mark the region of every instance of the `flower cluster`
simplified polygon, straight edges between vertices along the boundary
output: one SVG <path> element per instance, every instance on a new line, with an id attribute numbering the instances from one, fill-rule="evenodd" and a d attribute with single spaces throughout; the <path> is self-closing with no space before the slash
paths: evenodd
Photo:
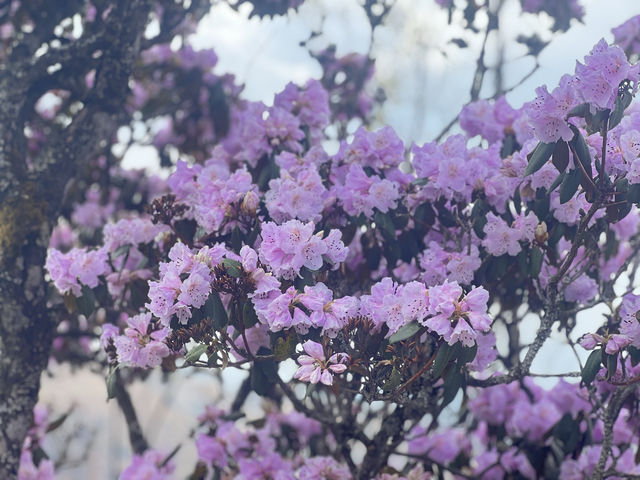
<path id="1" fill-rule="evenodd" d="M 366 79 L 370 65 L 360 56 L 334 63 L 334 77 L 285 87 L 270 104 L 240 100 L 232 79 L 212 74 L 217 58 L 212 52 L 164 46 L 146 52 L 143 65 L 170 64 L 148 90 L 141 87 L 151 79 L 138 71 L 129 108 L 153 109 L 153 96 L 173 88 L 211 115 L 186 120 L 181 112 L 160 114 L 150 133 L 164 163 L 181 156 L 166 184 L 172 193 L 153 203 L 152 220 L 140 216 L 142 203 L 128 199 L 135 213 L 117 211 L 124 191 L 100 192 L 96 184 L 70 216 L 74 223 L 90 227 L 75 237 L 60 227 L 53 241 L 61 247 L 84 243 L 88 247 L 50 251 L 46 266 L 68 309 L 97 313 L 65 319 L 57 335 L 77 329 L 83 354 L 95 353 L 92 337 L 101 325 L 100 344 L 112 366 L 173 369 L 179 353 L 185 353 L 185 368 L 198 358 L 197 367 L 242 369 L 247 376 L 230 412 L 208 408 L 195 435 L 199 476 L 241 479 L 306 479 L 362 477 L 387 426 L 401 425 L 387 453 L 408 453 L 408 463 L 392 471 L 385 456 L 366 478 L 424 480 L 447 472 L 485 479 L 540 477 L 540 465 L 552 464 L 568 478 L 590 475 L 601 445 L 611 445 L 617 466 L 633 473 L 624 445 L 632 443 L 633 414 L 624 403 L 610 439 L 599 416 L 619 383 L 634 384 L 639 368 L 635 348 L 640 348 L 640 296 L 627 294 L 615 310 L 610 288 L 626 269 L 635 249 L 640 212 L 635 206 L 640 180 L 640 108 L 621 104 L 632 98 L 640 74 L 619 49 L 601 41 L 552 92 L 543 85 L 534 100 L 515 110 L 504 97 L 470 103 L 460 114 L 461 134 L 407 149 L 391 127 L 374 130 L 348 122 L 328 124 L 343 112 L 334 100 L 352 84 L 327 91 L 325 83 L 342 84 L 340 68 L 359 67 Z M 527 362 L 517 362 L 521 351 L 518 326 L 524 311 L 551 321 L 556 308 L 568 334 L 572 331 L 572 313 L 602 301 L 612 310 L 605 325 L 581 339 L 582 347 L 595 350 L 580 373 L 588 389 L 561 381 L 548 391 L 532 381 Z M 165 455 L 152 450 L 136 456 L 121 478 L 168 478 L 174 468 Z M 250 422 L 240 417 L 248 390 L 264 397 L 264 417 Z M 456 407 L 468 419 L 448 428 L 437 419 L 460 394 L 465 400 Z M 367 447 L 367 461 L 358 466 L 348 451 L 356 439 Z M 302 399 L 299 384 L 281 379 L 288 363 L 297 365 L 292 379 L 311 384 Z M 524 11 L 554 11 L 553 1 L 523 1 Z M 540 328 L 526 355 L 530 358 L 545 340 L 550 328 Z M 28 450 L 23 461 L 29 472 L 49 469 L 46 463 L 35 465 Z M 378 401 L 384 402 L 382 426 L 372 431 Z M 277 411 L 283 397 L 302 413 Z M 182 82 L 198 76 L 195 92 L 184 92 Z M 98 219 L 120 218 L 97 233 Z M 324 151 L 336 132 L 337 153 Z M 67 344 L 58 339 L 55 355 L 62 355 Z M 140 198 L 152 197 L 153 187 L 147 186 Z M 534 462 L 526 449 L 537 452 L 542 460 Z M 365 117 L 370 105 L 355 109 Z M 131 378 L 145 373 L 132 369 Z"/>
<path id="2" fill-rule="evenodd" d="M 321 382 L 326 385 L 333 385 L 333 373 L 341 373 L 345 371 L 347 367 L 344 363 L 348 358 L 348 355 L 341 353 L 332 354 L 327 360 L 322 345 L 313 341 L 309 340 L 301 345 L 307 354 L 300 355 L 296 361 L 301 365 L 293 376 L 298 380 L 315 384 Z"/>
<path id="3" fill-rule="evenodd" d="M 38 404 L 34 407 L 33 414 L 33 426 L 31 427 L 23 444 L 20 459 L 19 469 L 17 475 L 18 480 L 54 480 L 55 476 L 54 467 L 54 462 L 50 459 L 46 457 L 42 458 L 42 445 L 44 437 L 48 430 L 49 411 L 43 404 Z"/>
<path id="4" fill-rule="evenodd" d="M 335 229 L 330 231 L 326 237 L 322 239 L 322 233 L 314 234 L 315 226 L 313 222 L 303 223 L 297 220 L 291 220 L 280 225 L 270 222 L 263 223 L 261 227 L 262 242 L 259 249 L 260 260 L 266 265 L 275 276 L 291 280 L 300 273 L 300 268 L 305 267 L 312 271 L 319 270 L 324 263 L 323 255 L 335 266 L 346 259 L 347 249 L 341 240 L 341 232 Z"/>
<path id="5" fill-rule="evenodd" d="M 181 323 L 186 323 L 191 316 L 191 309 L 202 307 L 210 294 L 213 275 L 212 267 L 218 264 L 228 254 L 225 246 L 204 247 L 194 254 L 187 246 L 181 243 L 176 243 L 170 250 L 168 255 L 170 262 L 160 264 L 160 281 L 149 281 L 149 296 L 150 302 L 145 305 L 164 325 L 169 325 L 171 318 L 175 315 Z"/>
<path id="6" fill-rule="evenodd" d="M 116 349 L 118 362 L 126 365 L 144 368 L 152 368 L 161 364 L 163 358 L 169 355 L 170 351 L 164 341 L 170 332 L 169 328 L 158 325 L 152 321 L 150 313 L 143 313 L 126 319 L 127 326 L 124 331 L 124 335 L 115 335 L 113 327 L 109 324 L 103 325 L 103 333 L 101 337 L 101 343 L 106 346 L 111 339 Z"/>
<path id="7" fill-rule="evenodd" d="M 634 53 L 639 55 L 640 51 L 640 15 L 636 15 L 612 30 L 614 37 L 614 43 L 624 50 L 629 56 Z"/>
<path id="8" fill-rule="evenodd" d="M 191 207 L 189 213 L 207 233 L 215 232 L 221 229 L 228 230 L 236 226 L 235 219 L 231 214 L 234 208 L 239 210 L 244 199 L 249 195 L 255 194 L 255 187 L 252 183 L 251 175 L 244 169 L 239 169 L 232 173 L 229 169 L 227 155 L 222 149 L 216 149 L 214 156 L 201 165 L 188 166 L 186 162 L 179 161 L 175 171 L 169 179 L 168 183 L 176 198 Z"/>
<path id="9" fill-rule="evenodd" d="M 481 264 L 480 253 L 478 247 L 474 244 L 470 244 L 467 248 L 463 246 L 462 251 L 449 251 L 442 247 L 441 244 L 435 241 L 430 241 L 427 247 L 420 256 L 419 264 L 421 271 L 421 280 L 428 286 L 440 284 L 447 279 L 463 284 L 468 285 L 472 283 L 475 271 L 479 268 Z"/>
<path id="10" fill-rule="evenodd" d="M 57 289 L 63 294 L 70 292 L 77 297 L 81 296 L 82 286 L 93 288 L 97 287 L 99 283 L 99 277 L 111 272 L 111 269 L 108 263 L 108 251 L 105 247 L 94 250 L 88 250 L 85 248 L 73 248 L 68 253 L 63 253 L 55 249 L 50 249 L 46 260 L 45 267 L 48 271 Z"/>
<path id="11" fill-rule="evenodd" d="M 491 324 L 491 320 L 487 313 L 488 292 L 482 287 L 474 287 L 470 292 L 463 296 L 462 288 L 455 282 L 446 281 L 441 285 L 428 288 L 428 308 L 429 318 L 421 322 L 427 327 L 442 336 L 445 341 L 452 345 L 458 341 L 469 348 L 474 345 L 478 336 L 479 332 L 489 332 Z"/>
<path id="12" fill-rule="evenodd" d="M 483 239 L 482 244 L 490 255 L 498 256 L 506 254 L 513 256 L 517 255 L 521 250 L 520 241 L 531 242 L 535 236 L 535 231 L 539 221 L 533 212 L 529 212 L 526 216 L 522 214 L 516 217 L 511 227 L 501 218 L 490 212 L 487 215 L 487 222 L 484 228 L 485 238 Z"/>

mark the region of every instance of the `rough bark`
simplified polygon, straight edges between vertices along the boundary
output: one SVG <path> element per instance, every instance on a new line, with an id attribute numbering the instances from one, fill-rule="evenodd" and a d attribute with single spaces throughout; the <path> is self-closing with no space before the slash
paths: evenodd
<path id="1" fill-rule="evenodd" d="M 51 230 L 60 210 L 65 186 L 81 163 L 97 151 L 101 141 L 110 139 L 116 128 L 128 90 L 128 81 L 134 61 L 138 57 L 141 39 L 151 6 L 151 0 L 121 0 L 115 4 L 112 11 L 96 32 L 37 58 L 33 54 L 40 40 L 25 36 L 0 67 L 0 479 L 11 479 L 17 476 L 21 446 L 32 423 L 32 412 L 37 399 L 41 373 L 47 364 L 56 323 L 53 313 L 47 309 L 47 289 L 43 267 Z M 36 99 L 46 90 L 71 85 L 90 65 L 97 65 L 96 83 L 88 98 L 83 99 L 84 107 L 67 127 L 52 133 L 35 165 L 27 168 L 24 132 L 25 121 Z M 48 73 L 46 68 L 54 64 L 61 64 L 60 73 Z M 99 49 L 103 54 L 96 60 L 93 55 Z M 48 2 L 49 9 L 56 10 L 55 2 Z"/>

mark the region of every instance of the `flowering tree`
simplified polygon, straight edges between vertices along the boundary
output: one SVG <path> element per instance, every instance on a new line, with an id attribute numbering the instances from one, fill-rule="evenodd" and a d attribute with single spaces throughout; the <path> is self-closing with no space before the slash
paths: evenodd
<path id="1" fill-rule="evenodd" d="M 247 101 L 232 76 L 214 74 L 215 53 L 191 49 L 187 36 L 210 6 L 206 1 L 72 1 L 55 10 L 46 2 L 3 2 L 0 8 L 3 68 L 0 72 L 0 267 L 0 478 L 53 478 L 53 463 L 41 446 L 46 432 L 58 426 L 36 402 L 39 378 L 49 358 L 102 369 L 109 398 L 117 402 L 127 419 L 133 459 L 120 478 L 174 478 L 174 453 L 156 450 L 141 428 L 127 386 L 153 369 L 235 369 L 245 377 L 228 410 L 211 405 L 196 419 L 192 437 L 177 440 L 176 445 L 195 444 L 199 460 L 189 478 L 244 479 L 616 478 L 640 476 L 637 415 L 640 374 L 640 296 L 634 294 L 640 236 L 640 111 L 633 101 L 640 75 L 640 16 L 614 29 L 614 46 L 601 39 L 553 90 L 541 86 L 524 106 L 515 110 L 500 93 L 494 99 L 478 99 L 486 70 L 484 54 L 487 34 L 498 27 L 500 6 L 437 2 L 484 39 L 468 103 L 457 118 L 462 133 L 407 149 L 391 128 L 367 128 L 375 98 L 368 86 L 374 63 L 365 56 L 337 57 L 334 48 L 313 53 L 323 67 L 323 78 L 285 87 L 270 105 Z M 555 328 L 576 352 L 581 369 L 565 372 L 550 391 L 537 385 L 531 365 Z M 153 144 L 171 175 L 165 180 L 121 168 L 122 151 L 133 141 Z M 583 14 L 577 1 L 523 1 L 522 10 L 550 14 L 556 32 Z M 579 313 L 598 305 L 605 309 L 600 327 L 578 340 L 573 335 Z M 252 2 L 254 16 L 284 14 L 301 1 Z M 247 422 L 243 405 L 252 391 L 266 400 L 260 421 Z M 368 0 L 362 4 L 373 29 L 393 7 Z M 522 323 L 537 325 L 534 342 L 520 341 Z M 544 45 L 530 37 L 520 39 L 535 56 Z M 327 139 L 340 143 L 336 153 L 327 153 Z M 132 135 L 115 135 L 124 126 Z"/>

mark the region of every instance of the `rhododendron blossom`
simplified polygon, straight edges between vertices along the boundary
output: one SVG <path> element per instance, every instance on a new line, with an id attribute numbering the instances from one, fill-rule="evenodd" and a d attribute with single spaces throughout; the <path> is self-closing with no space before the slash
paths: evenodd
<path id="1" fill-rule="evenodd" d="M 310 340 L 302 344 L 303 348 L 306 353 L 299 356 L 297 360 L 300 366 L 293 377 L 297 379 L 314 384 L 321 382 L 326 385 L 333 385 L 333 373 L 342 373 L 348 368 L 344 363 L 348 357 L 345 353 L 335 353 L 326 359 L 322 345 Z"/>
<path id="2" fill-rule="evenodd" d="M 539 66 L 537 55 L 559 34 L 587 15 L 579 0 L 436 1 L 443 10 L 433 17 L 453 25 L 438 47 L 445 56 L 482 42 L 463 109 L 437 134 L 431 114 L 408 138 L 406 124 L 384 125 L 383 92 L 376 86 L 373 52 L 339 54 L 321 23 L 299 42 L 314 64 L 312 80 L 304 67 L 279 91 L 257 93 L 251 80 L 224 73 L 214 49 L 194 47 L 195 33 L 211 5 L 205 1 L 74 2 L 60 11 L 41 1 L 38 9 L 14 0 L 0 14 L 0 58 L 7 101 L 0 101 L 5 176 L 0 181 L 0 392 L 0 478 L 48 479 L 75 460 L 76 425 L 62 425 L 80 413 L 35 404 L 43 369 L 55 377 L 64 362 L 105 375 L 106 398 L 123 411 L 129 445 L 107 462 L 123 479 L 366 480 L 617 478 L 639 475 L 638 407 L 640 395 L 640 297 L 637 293 L 640 241 L 640 107 L 636 99 L 640 74 L 640 25 L 636 16 L 614 30 L 615 44 L 578 45 L 581 60 L 556 82 L 534 88 L 525 81 Z M 271 18 L 298 9 L 302 19 L 314 9 L 299 0 L 240 0 L 212 6 L 211 17 L 262 25 L 260 18 L 289 29 L 295 22 Z M 507 60 L 486 56 L 498 36 L 505 43 L 511 32 L 493 33 L 513 11 L 542 28 L 518 30 L 518 47 L 536 68 L 517 82 L 501 78 Z M 140 411 L 158 388 L 185 396 L 178 416 L 165 411 L 171 435 L 160 438 Z M 422 13 L 423 5 L 353 2 L 373 39 L 388 19 Z M 139 147 L 155 159 L 157 176 L 125 167 Z M 48 378 L 42 398 L 57 386 Z M 60 438 L 46 438 L 60 427 Z"/>

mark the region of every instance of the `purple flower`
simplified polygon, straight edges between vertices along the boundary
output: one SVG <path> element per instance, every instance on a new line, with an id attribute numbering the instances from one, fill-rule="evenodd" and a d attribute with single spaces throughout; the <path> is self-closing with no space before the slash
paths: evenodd
<path id="1" fill-rule="evenodd" d="M 260 260 L 270 267 L 275 276 L 293 280 L 303 266 L 311 270 L 319 270 L 323 264 L 323 254 L 333 263 L 338 262 L 342 258 L 346 258 L 346 249 L 341 240 L 341 232 L 333 229 L 326 238 L 322 240 L 321 233 L 313 234 L 315 226 L 312 222 L 304 224 L 297 220 L 291 220 L 281 225 L 277 225 L 271 222 L 262 223 L 262 242 L 259 249 Z"/>
<path id="2" fill-rule="evenodd" d="M 545 433 L 555 425 L 561 419 L 562 414 L 554 403 L 549 399 L 545 397 L 532 403 L 527 399 L 523 399 L 516 403 L 513 408 L 515 413 L 506 423 L 507 432 L 514 437 L 525 437 L 533 441 L 540 441 Z"/>
<path id="3" fill-rule="evenodd" d="M 333 300 L 333 293 L 323 282 L 319 282 L 312 287 L 306 286 L 303 293 L 299 298 L 301 302 L 310 312 L 309 319 L 312 327 L 321 327 L 324 333 L 331 337 L 335 337 L 338 331 L 345 327 L 349 317 L 357 316 L 358 310 L 358 302 L 356 298 L 352 297 L 345 297 Z"/>
<path id="4" fill-rule="evenodd" d="M 418 426 L 409 433 L 408 450 L 410 454 L 417 455 L 426 455 L 430 458 L 442 464 L 446 464 L 454 460 L 462 451 L 469 450 L 471 446 L 465 430 L 460 428 L 451 429 L 436 433 L 428 432 L 423 428 Z"/>
<path id="5" fill-rule="evenodd" d="M 640 348 L 640 322 L 637 315 L 640 310 L 640 296 L 632 294 L 628 294 L 623 297 L 623 300 L 620 309 L 620 332 L 631 340 L 631 344 L 636 348 Z"/>
<path id="6" fill-rule="evenodd" d="M 97 250 L 89 251 L 85 249 L 74 248 L 64 254 L 55 249 L 49 249 L 45 265 L 57 289 L 63 294 L 70 291 L 74 296 L 79 297 L 82 290 L 81 285 L 85 285 L 91 288 L 97 287 L 99 283 L 98 277 L 112 272 L 108 262 L 107 250 L 104 247 Z"/>
<path id="7" fill-rule="evenodd" d="M 339 463 L 331 457 L 325 456 L 317 456 L 306 460 L 305 460 L 304 464 L 298 471 L 298 476 L 300 480 L 350 480 L 352 477 L 351 473 L 348 467 Z"/>
<path id="8" fill-rule="evenodd" d="M 285 480 L 295 480 L 295 476 L 289 461 L 284 460 L 278 453 L 272 452 L 264 456 L 257 458 L 243 458 L 238 461 L 238 467 L 239 473 L 233 480 L 255 480 L 262 479 Z"/>
<path id="9" fill-rule="evenodd" d="M 487 313 L 488 292 L 482 287 L 474 288 L 463 298 L 462 289 L 456 282 L 446 282 L 441 285 L 428 288 L 428 312 L 430 317 L 420 322 L 440 335 L 451 345 L 459 341 L 467 347 L 472 347 L 479 332 L 486 332 L 490 330 L 491 320 Z"/>
<path id="10" fill-rule="evenodd" d="M 100 338 L 100 345 L 102 349 L 106 349 L 109 345 L 111 340 L 112 340 L 119 334 L 119 330 L 118 326 L 108 323 L 102 324 L 102 332 Z"/>
<path id="11" fill-rule="evenodd" d="M 151 321 L 151 313 L 143 313 L 127 319 L 128 328 L 125 328 L 125 334 L 114 338 L 114 343 L 117 349 L 118 361 L 125 364 L 136 366 L 143 368 L 151 368 L 160 365 L 162 359 L 170 354 L 169 347 L 162 341 L 170 334 L 170 329 L 166 327 L 155 329 Z"/>
<path id="12" fill-rule="evenodd" d="M 298 360 L 300 366 L 293 377 L 304 382 L 309 382 L 313 384 L 320 382 L 326 385 L 333 385 L 333 373 L 341 373 L 345 371 L 347 367 L 344 363 L 349 357 L 344 353 L 334 354 L 327 360 L 326 359 L 322 345 L 313 341 L 309 340 L 302 344 L 304 350 L 307 354 L 299 355 Z"/>
<path id="13" fill-rule="evenodd" d="M 511 257 L 517 255 L 521 250 L 520 242 L 523 232 L 515 228 L 511 228 L 502 218 L 495 215 L 491 211 L 487 215 L 487 222 L 483 230 L 486 237 L 482 240 L 482 244 L 490 255 L 500 256 L 508 253 Z"/>
<path id="14" fill-rule="evenodd" d="M 561 78 L 559 86 L 549 94 L 546 85 L 536 89 L 537 96 L 535 100 L 528 103 L 523 107 L 536 138 L 541 141 L 547 143 L 555 142 L 561 138 L 566 141 L 572 140 L 573 133 L 565 119 L 568 112 L 574 107 L 581 103 L 576 90 L 576 80 L 568 74 Z"/>
<path id="15" fill-rule="evenodd" d="M 175 468 L 174 463 L 170 461 L 163 465 L 166 459 L 167 455 L 161 452 L 154 450 L 147 450 L 141 455 L 134 455 L 131 463 L 120 475 L 119 480 L 138 480 L 143 478 L 146 480 L 169 480 Z"/>
<path id="16" fill-rule="evenodd" d="M 18 480 L 55 480 L 54 464 L 52 460 L 46 459 L 41 459 L 37 467 L 34 463 L 32 453 L 29 449 L 23 449 L 20 458 L 20 463 L 18 473 Z"/>
<path id="17" fill-rule="evenodd" d="M 266 206 L 271 217 L 278 223 L 293 219 L 317 222 L 321 220 L 321 216 L 324 206 L 324 200 L 327 196 L 327 191 L 318 172 L 313 166 L 299 172 L 294 179 L 286 170 L 281 170 L 281 178 L 270 180 L 269 185 L 269 190 L 265 196 Z"/>
<path id="18" fill-rule="evenodd" d="M 614 36 L 614 42 L 622 48 L 628 55 L 640 53 L 640 15 L 636 15 L 623 23 L 617 27 L 613 28 L 612 32 Z"/>
<path id="19" fill-rule="evenodd" d="M 619 86 L 622 81 L 626 79 L 636 84 L 638 79 L 638 65 L 631 66 L 621 48 L 617 46 L 609 46 L 605 40 L 601 39 L 584 59 L 585 64 L 577 63 L 576 68 L 576 78 L 578 86 L 584 101 L 600 109 L 613 109 Z"/>

